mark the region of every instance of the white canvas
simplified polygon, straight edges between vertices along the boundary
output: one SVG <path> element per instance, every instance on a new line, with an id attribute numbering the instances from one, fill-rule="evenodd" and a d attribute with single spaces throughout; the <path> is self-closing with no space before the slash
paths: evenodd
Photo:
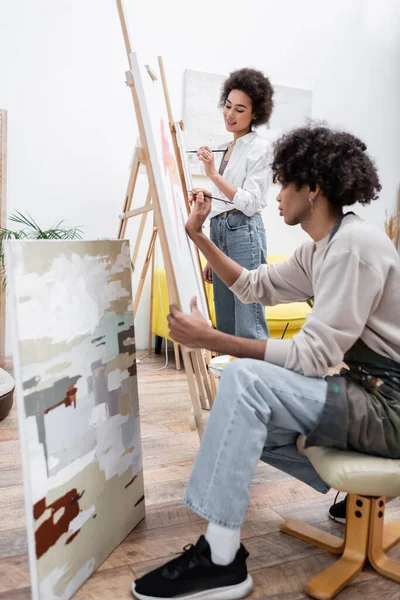
<path id="1" fill-rule="evenodd" d="M 22 459 L 31 582 L 33 600 L 68 600 L 122 541 L 144 516 L 144 493 L 132 302 L 130 253 L 128 241 L 45 241 L 6 242 L 6 265 L 12 315 L 13 358 Z"/>
<path id="2" fill-rule="evenodd" d="M 184 95 L 183 112 L 185 145 L 189 149 L 197 149 L 203 145 L 207 145 L 213 149 L 230 140 L 230 135 L 226 130 L 221 110 L 218 106 L 222 86 L 227 76 L 192 70 L 186 70 L 184 77 Z M 274 108 L 269 125 L 257 128 L 258 133 L 272 142 L 287 130 L 303 125 L 312 115 L 312 91 L 293 87 L 273 84 L 274 90 Z M 192 174 L 204 175 L 202 164 L 198 160 L 195 154 L 189 154 L 188 158 Z"/>
<path id="3" fill-rule="evenodd" d="M 209 318 L 206 299 L 202 282 L 202 277 L 193 243 L 188 237 L 185 230 L 185 224 L 187 220 L 187 211 L 174 151 L 160 73 L 157 60 L 144 62 L 137 53 L 131 53 L 130 62 L 143 121 L 158 196 L 178 292 L 183 312 L 190 313 L 190 299 L 196 295 L 199 309 L 205 318 Z M 144 64 L 150 65 L 152 72 L 157 76 L 156 81 L 151 77 Z"/>

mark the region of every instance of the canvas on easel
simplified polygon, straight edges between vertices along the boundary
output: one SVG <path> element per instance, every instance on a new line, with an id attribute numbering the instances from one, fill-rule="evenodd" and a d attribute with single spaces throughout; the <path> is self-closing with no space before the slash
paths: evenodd
<path id="1" fill-rule="evenodd" d="M 208 307 L 201 280 L 194 243 L 188 238 L 185 229 L 187 218 L 187 211 L 172 140 L 167 112 L 163 95 L 162 81 L 157 65 L 151 65 L 151 70 L 156 77 L 152 77 L 143 60 L 137 53 L 130 53 L 130 63 L 141 112 L 159 203 L 166 234 L 172 265 L 180 301 L 183 312 L 190 313 L 190 301 L 193 296 L 197 297 L 198 307 L 203 316 L 208 319 Z"/>
<path id="2" fill-rule="evenodd" d="M 193 184 L 190 166 L 186 149 L 183 133 L 183 122 L 174 122 L 174 130 L 176 138 L 177 148 L 177 152 L 180 158 L 182 166 L 181 180 L 183 178 L 183 183 L 186 190 L 189 191 L 193 189 Z M 211 356 L 211 352 L 207 350 L 205 352 L 205 362 L 208 367 L 207 371 L 208 371 L 210 387 L 210 394 L 212 399 L 214 399 L 217 391 L 215 378 L 209 367 Z M 196 273 L 200 273 L 201 280 L 201 284 L 207 297 L 206 289 L 204 281 L 202 277 L 202 267 L 200 253 L 196 251 L 199 268 Z M 209 305 L 209 316 L 211 319 L 211 310 Z"/>
<path id="3" fill-rule="evenodd" d="M 6 264 L 12 314 L 13 357 L 22 460 L 32 600 L 68 600 L 144 517 L 144 492 L 132 298 L 130 252 L 127 240 L 77 241 L 45 241 L 15 241 L 6 243 Z"/>
<path id="4" fill-rule="evenodd" d="M 197 299 L 198 308 L 205 318 L 210 318 L 198 253 L 193 243 L 186 234 L 185 227 L 188 216 L 187 193 L 182 181 L 175 152 L 179 150 L 174 143 L 164 95 L 163 78 L 160 68 L 162 61 L 144 62 L 135 52 L 129 55 L 134 83 L 143 124 L 143 135 L 146 140 L 149 158 L 149 167 L 154 183 L 153 197 L 157 199 L 164 238 L 167 246 L 163 251 L 164 261 L 166 256 L 171 263 L 170 283 L 168 291 L 171 302 L 177 302 L 177 298 L 183 312 L 190 312 L 190 302 L 194 295 Z M 190 355 L 199 393 L 201 406 L 205 409 L 212 404 L 213 394 L 209 384 L 204 359 L 199 349 Z M 151 238 L 149 253 L 154 251 Z M 171 278 L 175 283 L 177 292 L 173 289 Z M 145 264 L 149 262 L 150 253 L 147 254 Z"/>

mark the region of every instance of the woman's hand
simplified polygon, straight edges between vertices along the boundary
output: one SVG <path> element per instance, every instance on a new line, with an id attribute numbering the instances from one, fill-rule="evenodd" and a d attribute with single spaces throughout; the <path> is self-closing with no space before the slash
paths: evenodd
<path id="1" fill-rule="evenodd" d="M 213 283 L 212 272 L 211 266 L 207 263 L 203 271 L 203 278 L 205 282 L 211 284 Z"/>
<path id="2" fill-rule="evenodd" d="M 211 149 L 207 146 L 201 146 L 197 152 L 197 157 L 204 165 L 205 172 L 208 177 L 212 179 L 217 175 L 217 171 L 215 167 L 215 162 L 214 155 Z"/>
<path id="3" fill-rule="evenodd" d="M 185 314 L 178 310 L 176 306 L 170 304 L 170 313 L 167 318 L 168 321 L 170 337 L 175 341 L 190 348 L 207 348 L 207 339 L 213 331 L 211 327 L 200 312 L 197 306 L 197 300 L 194 296 L 190 303 L 191 314 Z"/>
<path id="4" fill-rule="evenodd" d="M 211 194 L 205 190 L 196 188 L 189 194 L 189 200 L 193 207 L 185 226 L 187 233 L 191 239 L 202 232 L 203 226 L 211 210 Z"/>

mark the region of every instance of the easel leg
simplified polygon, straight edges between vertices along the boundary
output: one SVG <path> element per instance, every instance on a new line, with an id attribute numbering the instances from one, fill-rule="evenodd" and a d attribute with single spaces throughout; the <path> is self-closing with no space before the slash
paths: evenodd
<path id="1" fill-rule="evenodd" d="M 199 400 L 197 392 L 194 374 L 189 352 L 186 348 L 182 346 L 181 348 L 183 361 L 188 382 L 191 399 L 192 401 L 194 417 L 196 426 L 200 438 L 201 440 L 204 430 L 204 426 L 202 417 L 200 400 Z"/>
<path id="2" fill-rule="evenodd" d="M 212 402 L 210 403 L 212 407 L 212 405 L 216 396 L 217 392 L 217 386 L 216 379 L 212 372 L 209 370 L 209 366 L 212 356 L 211 358 L 211 353 L 208 349 L 205 352 L 205 361 L 210 381 L 212 396 Z"/>
<path id="3" fill-rule="evenodd" d="M 139 171 L 140 161 L 138 157 L 137 152 L 135 152 L 129 180 L 125 197 L 124 204 L 123 212 L 124 214 L 130 210 L 133 195 L 135 186 Z M 118 239 L 124 239 L 127 225 L 127 219 L 122 219 L 119 226 L 118 235 Z"/>
<path id="4" fill-rule="evenodd" d="M 144 285 L 148 269 L 152 255 L 154 251 L 154 247 L 157 235 L 157 229 L 154 228 L 150 241 L 148 250 L 146 256 L 141 275 L 138 287 L 133 305 L 133 313 L 135 317 L 137 310 L 140 299 Z"/>
<path id="5" fill-rule="evenodd" d="M 201 374 L 205 389 L 208 401 L 209 407 L 212 408 L 213 403 L 215 395 L 212 391 L 210 381 L 212 379 L 208 377 L 206 365 L 204 356 L 202 350 L 197 351 L 199 365 Z"/>
<path id="6" fill-rule="evenodd" d="M 175 342 L 173 344 L 174 348 L 174 352 L 175 360 L 176 370 L 179 371 L 181 370 L 181 366 L 179 348 L 179 344 Z"/>
<path id="7" fill-rule="evenodd" d="M 199 365 L 199 360 L 198 351 L 195 350 L 190 352 L 190 354 L 192 361 L 196 379 L 199 395 L 201 406 L 204 409 L 210 409 L 209 405 L 205 397 L 204 383 L 202 377 Z"/>
<path id="8" fill-rule="evenodd" d="M 152 354 L 152 346 L 153 336 L 152 332 L 153 320 L 153 311 L 154 289 L 154 276 L 155 254 L 155 243 L 153 249 L 151 260 L 151 280 L 150 287 L 151 285 L 150 294 L 150 305 L 149 328 L 148 351 L 148 355 L 151 356 Z M 153 214 L 153 232 L 155 229 L 155 219 Z M 148 214 L 146 213 L 142 214 L 142 219 Z M 148 194 L 148 198 L 150 198 L 150 194 Z M 132 260 L 133 263 L 133 257 Z"/>
<path id="9" fill-rule="evenodd" d="M 139 227 L 134 249 L 132 255 L 132 262 L 135 266 L 137 258 L 142 239 L 143 234 L 148 212 L 144 212 L 141 217 L 141 221 Z M 144 207 L 145 209 L 151 202 L 151 195 L 149 190 L 147 194 L 146 201 Z M 153 229 L 155 226 L 155 220 L 153 214 Z"/>

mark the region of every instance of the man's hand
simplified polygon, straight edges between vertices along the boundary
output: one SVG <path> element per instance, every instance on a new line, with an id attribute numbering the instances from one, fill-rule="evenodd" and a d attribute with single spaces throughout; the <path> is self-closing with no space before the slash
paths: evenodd
<path id="1" fill-rule="evenodd" d="M 207 146 L 201 146 L 197 152 L 197 156 L 200 161 L 203 162 L 206 175 L 211 179 L 217 174 L 217 169 L 216 171 L 215 164 L 214 155 L 211 149 Z"/>
<path id="2" fill-rule="evenodd" d="M 203 278 L 205 282 L 211 284 L 213 283 L 212 270 L 211 266 L 207 263 L 203 271 Z"/>
<path id="3" fill-rule="evenodd" d="M 175 341 L 190 348 L 207 348 L 207 340 L 213 330 L 200 312 L 197 306 L 197 300 L 194 296 L 190 302 L 191 314 L 187 315 L 178 310 L 176 306 L 170 304 L 170 313 L 167 318 L 168 321 L 170 337 Z"/>
<path id="4" fill-rule="evenodd" d="M 208 191 L 201 189 L 195 189 L 190 193 L 189 200 L 193 207 L 185 226 L 187 234 L 193 239 L 197 235 L 201 233 L 204 224 L 211 210 L 211 195 Z"/>
<path id="5" fill-rule="evenodd" d="M 170 305 L 170 313 L 167 318 L 171 337 L 174 341 L 185 346 L 190 349 L 195 348 L 214 350 L 222 354 L 230 354 L 231 356 L 240 357 L 255 358 L 260 360 L 264 359 L 267 340 L 255 340 L 233 336 L 213 329 L 203 317 L 197 307 L 197 303 L 196 298 L 192 298 L 190 305 L 191 311 L 190 315 L 184 314 L 180 311 L 174 305 Z"/>

